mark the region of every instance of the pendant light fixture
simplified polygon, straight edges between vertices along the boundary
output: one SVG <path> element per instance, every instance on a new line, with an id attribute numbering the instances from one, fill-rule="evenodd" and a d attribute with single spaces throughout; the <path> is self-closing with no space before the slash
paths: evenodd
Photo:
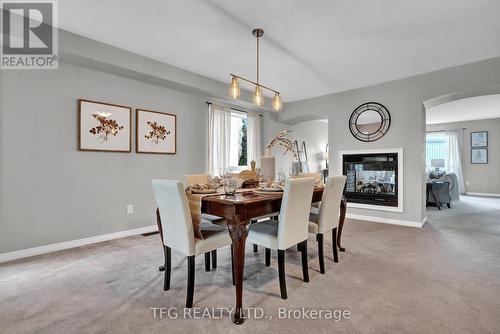
<path id="1" fill-rule="evenodd" d="M 229 96 L 235 99 L 240 98 L 240 89 L 238 80 L 242 80 L 250 83 L 254 85 L 255 89 L 253 95 L 253 102 L 255 105 L 260 107 L 264 105 L 264 100 L 263 89 L 273 92 L 274 96 L 272 100 L 272 104 L 273 110 L 278 111 L 282 111 L 282 102 L 281 97 L 279 92 L 275 90 L 260 84 L 259 79 L 259 51 L 260 53 L 259 44 L 259 38 L 263 36 L 264 32 L 262 29 L 257 28 L 252 31 L 252 33 L 256 38 L 257 45 L 256 70 L 256 81 L 253 81 L 234 74 L 230 74 L 231 78 L 231 83 L 229 89 Z"/>
<path id="2" fill-rule="evenodd" d="M 230 85 L 229 92 L 229 96 L 233 98 L 234 99 L 236 99 L 240 97 L 240 89 L 239 84 L 236 77 L 233 77 Z"/>

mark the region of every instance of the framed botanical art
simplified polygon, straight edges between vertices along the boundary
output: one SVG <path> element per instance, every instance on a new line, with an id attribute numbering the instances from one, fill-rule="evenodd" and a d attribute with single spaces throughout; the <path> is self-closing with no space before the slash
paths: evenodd
<path id="1" fill-rule="evenodd" d="M 176 115 L 173 114 L 141 109 L 136 109 L 136 153 L 142 153 L 165 154 L 176 154 L 176 140 L 177 136 L 176 127 Z"/>
<path id="2" fill-rule="evenodd" d="M 94 101 L 79 99 L 78 102 L 78 149 L 82 151 L 97 151 L 120 152 L 131 152 L 131 124 L 132 110 L 130 107 Z"/>
<path id="3" fill-rule="evenodd" d="M 488 149 L 486 148 L 475 148 L 471 150 L 471 163 L 474 164 L 487 164 L 488 162 Z"/>
<path id="4" fill-rule="evenodd" d="M 478 132 L 471 132 L 471 146 L 472 148 L 479 147 L 487 147 L 488 145 L 488 132 L 486 131 L 480 131 Z"/>

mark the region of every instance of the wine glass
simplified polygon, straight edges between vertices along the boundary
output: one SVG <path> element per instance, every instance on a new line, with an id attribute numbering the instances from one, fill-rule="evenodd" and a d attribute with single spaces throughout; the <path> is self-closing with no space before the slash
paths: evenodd
<path id="1" fill-rule="evenodd" d="M 236 179 L 233 177 L 225 177 L 224 182 L 224 191 L 226 195 L 234 195 L 236 191 Z"/>

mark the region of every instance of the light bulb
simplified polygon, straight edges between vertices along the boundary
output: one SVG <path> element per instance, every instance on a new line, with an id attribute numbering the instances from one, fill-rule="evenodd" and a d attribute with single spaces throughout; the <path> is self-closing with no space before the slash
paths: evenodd
<path id="1" fill-rule="evenodd" d="M 281 111 L 282 109 L 282 101 L 280 95 L 277 93 L 274 94 L 272 105 L 273 103 L 273 109 L 276 111 Z"/>
<path id="2" fill-rule="evenodd" d="M 253 100 L 254 104 L 258 106 L 262 106 L 264 104 L 264 100 L 261 88 L 260 86 L 256 86 L 255 91 L 253 95 Z"/>
<path id="3" fill-rule="evenodd" d="M 240 89 L 239 84 L 236 77 L 232 77 L 232 79 L 229 90 L 229 96 L 235 99 L 239 98 L 240 96 Z"/>

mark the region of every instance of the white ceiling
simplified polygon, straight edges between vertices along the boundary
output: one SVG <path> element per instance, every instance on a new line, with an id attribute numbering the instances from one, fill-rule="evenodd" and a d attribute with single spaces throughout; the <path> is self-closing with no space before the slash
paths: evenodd
<path id="1" fill-rule="evenodd" d="M 500 94 L 495 94 L 493 95 L 489 95 L 467 98 L 441 104 L 427 109 L 426 112 L 426 124 L 436 124 L 483 119 L 500 118 Z"/>
<path id="2" fill-rule="evenodd" d="M 260 0 L 186 0 L 182 1 L 148 0 L 59 0 L 60 28 L 222 81 L 229 81 L 229 73 L 255 78 L 255 40 L 251 33 L 252 28 L 261 27 L 266 30 L 261 45 L 261 82 L 282 92 L 283 100 L 287 102 L 365 86 L 489 58 L 500 56 L 500 18 L 500 1 L 492 0 L 342 0 Z"/>

